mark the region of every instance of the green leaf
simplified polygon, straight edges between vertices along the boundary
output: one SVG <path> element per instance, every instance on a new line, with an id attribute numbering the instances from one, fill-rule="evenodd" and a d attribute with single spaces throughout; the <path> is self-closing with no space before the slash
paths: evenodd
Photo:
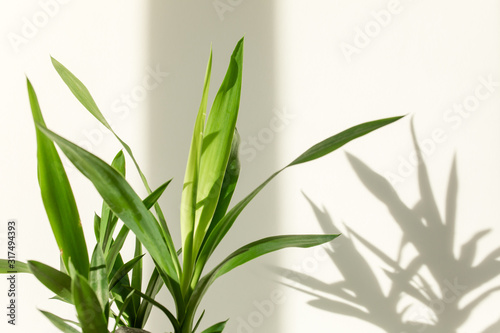
<path id="1" fill-rule="evenodd" d="M 38 179 L 41 192 L 42 198 L 49 221 L 64 262 L 67 267 L 68 263 L 68 258 L 72 257 L 73 263 L 77 271 L 84 276 L 88 276 L 89 264 L 88 253 L 81 223 L 73 193 L 65 171 L 59 156 L 53 143 L 36 129 L 38 166 Z M 45 125 L 36 94 L 29 80 L 27 80 L 27 85 L 32 114 L 35 123 Z"/>
<path id="2" fill-rule="evenodd" d="M 92 288 L 95 292 L 100 302 L 103 309 L 106 309 L 109 299 L 108 281 L 107 274 L 106 262 L 101 248 L 98 243 L 95 248 L 93 253 L 89 275 L 89 283 Z"/>
<path id="3" fill-rule="evenodd" d="M 239 176 L 240 171 L 239 150 L 240 138 L 239 134 L 236 129 L 233 139 L 230 157 L 225 172 L 223 184 L 221 189 L 221 193 L 219 199 L 214 215 L 205 240 L 215 227 L 219 221 L 223 218 L 226 213 L 234 193 Z"/>
<path id="4" fill-rule="evenodd" d="M 265 238 L 251 243 L 244 246 L 234 252 L 225 259 L 209 273 L 199 281 L 195 288 L 188 304 L 185 322 L 192 322 L 197 308 L 202 298 L 212 283 L 220 276 L 245 263 L 261 256 L 281 249 L 293 247 L 307 248 L 323 244 L 336 238 L 339 235 L 284 235 Z"/>
<path id="5" fill-rule="evenodd" d="M 197 207 L 194 238 L 193 243 L 193 255 L 196 256 L 208 229 L 217 205 L 227 164 L 229 159 L 238 113 L 241 92 L 243 57 L 243 47 L 244 39 L 242 38 L 235 47 L 226 75 L 216 96 L 209 115 L 203 138 L 197 195 Z M 185 253 L 187 248 L 183 247 Z"/>
<path id="6" fill-rule="evenodd" d="M 100 304 L 100 302 L 97 296 L 85 278 L 79 274 L 76 275 L 72 282 L 72 291 L 74 302 L 76 308 L 79 321 L 82 327 L 83 333 L 107 333 L 107 322 Z"/>
<path id="7" fill-rule="evenodd" d="M 60 76 L 74 95 L 90 113 L 106 127 L 112 133 L 125 149 L 131 158 L 135 166 L 148 193 L 152 193 L 147 181 L 131 149 L 113 130 L 97 106 L 93 98 L 88 90 L 81 81 L 59 62 L 52 57 L 52 62 L 56 70 Z M 155 204 L 155 209 L 158 216 L 161 228 L 161 235 L 166 241 L 169 252 L 168 252 L 175 267 L 177 274 L 180 274 L 180 264 L 178 259 L 175 255 L 175 248 L 167 225 L 161 209 L 158 204 Z"/>
<path id="8" fill-rule="evenodd" d="M 94 232 L 97 242 L 100 242 L 100 231 L 101 219 L 95 212 L 94 215 Z"/>
<path id="9" fill-rule="evenodd" d="M 143 201 L 143 202 L 147 209 L 149 209 L 155 205 L 170 183 L 171 183 L 172 179 L 170 179 L 159 187 L 154 191 L 147 196 Z"/>
<path id="10" fill-rule="evenodd" d="M 137 265 L 145 254 L 141 254 L 131 260 L 118 269 L 118 270 L 111 279 L 109 283 L 109 290 L 112 290 L 125 275 L 136 265 Z"/>
<path id="11" fill-rule="evenodd" d="M 61 149 L 70 160 L 94 185 L 101 196 L 111 209 L 124 223 L 129 229 L 133 231 L 151 255 L 160 266 L 169 276 L 173 280 L 178 282 L 178 278 L 171 257 L 165 255 L 169 251 L 162 236 L 160 228 L 155 218 L 145 206 L 142 201 L 123 177 L 113 168 L 97 157 L 54 133 L 41 124 L 38 124 L 39 130 L 52 140 L 56 142 Z"/>
<path id="12" fill-rule="evenodd" d="M 121 307 L 118 315 L 115 319 L 115 325 L 113 331 L 113 333 L 115 332 L 119 322 L 121 321 L 121 318 L 126 310 L 127 307 L 132 299 L 133 295 L 134 295 L 134 291 L 131 291 L 127 296 L 124 301 Z"/>
<path id="13" fill-rule="evenodd" d="M 154 299 L 160 290 L 163 285 L 163 280 L 161 279 L 157 269 L 155 268 L 151 276 L 146 290 L 145 295 L 152 299 Z M 152 308 L 152 304 L 146 301 L 142 301 L 137 312 L 136 327 L 143 328 L 149 317 Z"/>
<path id="14" fill-rule="evenodd" d="M 195 272 L 192 283 L 192 287 L 197 282 L 208 259 L 221 241 L 230 229 L 239 215 L 250 202 L 271 180 L 288 167 L 307 162 L 322 157 L 340 147 L 353 140 L 374 130 L 396 121 L 403 117 L 393 117 L 364 123 L 350 128 L 323 141 L 313 146 L 287 166 L 271 175 L 268 179 L 232 208 L 217 224 L 207 237 L 204 243 L 197 260 Z"/>
<path id="15" fill-rule="evenodd" d="M 197 321 L 192 331 L 192 333 L 195 333 L 199 326 L 204 316 L 205 312 L 205 309 L 200 316 L 200 317 Z"/>
<path id="16" fill-rule="evenodd" d="M 326 155 L 341 147 L 347 143 L 357 138 L 365 135 L 379 128 L 394 122 L 402 118 L 402 116 L 398 116 L 364 123 L 350 128 L 319 143 L 310 148 L 291 163 L 288 166 L 296 165 L 317 159 Z"/>
<path id="17" fill-rule="evenodd" d="M 223 332 L 223 328 L 224 329 L 226 324 L 228 320 L 226 320 L 226 321 L 218 323 L 204 330 L 202 333 L 219 333 Z"/>
<path id="18" fill-rule="evenodd" d="M 105 253 L 109 250 L 110 242 L 113 235 L 114 230 L 116 226 L 117 219 L 111 211 L 108 205 L 103 201 L 102 208 L 100 230 L 100 234 L 99 239 L 101 240 L 102 248 Z M 123 151 L 119 151 L 110 165 L 114 168 L 125 178 L 126 169 L 124 156 Z"/>
<path id="19" fill-rule="evenodd" d="M 185 175 L 181 201 L 181 208 L 180 213 L 181 227 L 182 247 L 187 250 L 184 253 L 183 267 L 184 271 L 183 278 L 183 288 L 187 288 L 192 272 L 193 253 L 192 251 L 196 212 L 196 205 L 200 163 L 201 155 L 202 151 L 203 137 L 206 115 L 207 104 L 210 82 L 212 62 L 212 52 L 211 50 L 205 76 L 203 93 L 201 103 L 195 123 Z"/>
<path id="20" fill-rule="evenodd" d="M 123 246 L 124 243 L 130 230 L 126 225 L 123 225 L 120 231 L 115 240 L 112 244 L 108 253 L 106 257 L 106 263 L 107 267 L 113 267 L 116 259 Z"/>
<path id="21" fill-rule="evenodd" d="M 63 319 L 51 313 L 44 311 L 40 310 L 41 313 L 47 318 L 61 331 L 65 333 L 80 333 L 77 329 L 67 323 L 67 322 L 71 322 L 69 320 Z"/>
<path id="22" fill-rule="evenodd" d="M 9 264 L 9 260 L 5 259 L 0 259 L 0 274 L 4 274 L 23 273 L 31 273 L 27 264 L 20 261 L 10 262 Z M 15 266 L 11 266 L 11 262 L 13 265 Z"/>
<path id="23" fill-rule="evenodd" d="M 175 331 L 176 332 L 180 332 L 180 325 L 179 323 L 173 314 L 167 308 L 150 297 L 141 292 L 140 291 L 133 288 L 126 288 L 132 290 L 145 300 L 145 301 L 150 303 L 155 306 L 163 312 L 168 318 L 171 322 L 174 327 Z"/>
<path id="24" fill-rule="evenodd" d="M 66 274 L 60 271 L 42 263 L 35 261 L 28 261 L 29 269 L 38 280 L 49 289 L 65 301 L 69 303 L 73 303 L 71 289 L 71 278 Z"/>
<path id="25" fill-rule="evenodd" d="M 131 287 L 137 290 L 142 290 L 143 265 L 140 259 L 133 267 L 132 272 Z M 135 251 L 134 256 L 136 257 L 143 256 L 142 245 L 136 237 Z M 138 309 L 140 304 L 140 299 L 136 294 L 133 298 L 133 304 L 135 309 Z"/>

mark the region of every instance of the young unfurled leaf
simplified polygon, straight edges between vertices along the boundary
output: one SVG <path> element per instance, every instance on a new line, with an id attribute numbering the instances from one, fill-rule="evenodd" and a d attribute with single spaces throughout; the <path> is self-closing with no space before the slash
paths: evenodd
<path id="1" fill-rule="evenodd" d="M 197 208 L 195 224 L 195 232 L 193 242 L 193 255 L 196 256 L 209 227 L 218 202 L 226 168 L 229 158 L 238 114 L 240 99 L 242 79 L 243 55 L 243 47 L 244 39 L 242 38 L 234 49 L 226 75 L 216 96 L 211 109 L 204 132 L 197 193 Z"/>
<path id="2" fill-rule="evenodd" d="M 212 53 L 211 51 L 206 71 L 202 98 L 194 128 L 188 160 L 186 169 L 182 194 L 180 214 L 182 247 L 184 248 L 183 269 L 184 271 L 182 284 L 184 289 L 188 287 L 193 267 L 193 240 L 195 228 L 196 206 L 197 194 L 199 179 L 199 173 L 205 123 L 207 104 L 210 82 L 212 62 Z"/>

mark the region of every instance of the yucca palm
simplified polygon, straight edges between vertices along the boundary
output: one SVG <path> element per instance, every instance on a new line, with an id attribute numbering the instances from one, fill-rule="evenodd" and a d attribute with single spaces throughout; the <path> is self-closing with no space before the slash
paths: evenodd
<path id="1" fill-rule="evenodd" d="M 212 61 L 211 52 L 206 72 L 202 100 L 195 123 L 182 192 L 181 222 L 182 251 L 177 251 L 162 211 L 157 202 L 170 181 L 166 182 L 156 190 L 151 189 L 130 148 L 112 129 L 82 82 L 60 63 L 52 58 L 54 67 L 74 95 L 97 120 L 113 133 L 133 162 L 149 194 L 142 200 L 125 179 L 125 153 L 119 152 L 110 165 L 94 155 L 49 130 L 44 122 L 34 89 L 28 80 L 28 91 L 37 134 L 39 183 L 50 223 L 61 252 L 61 269 L 55 269 L 38 262 L 18 263 L 17 270 L 32 273 L 60 299 L 75 306 L 79 321 L 78 326 L 47 312 L 43 312 L 58 328 L 65 332 L 103 333 L 121 326 L 144 328 L 153 304 L 166 314 L 175 333 L 191 333 L 197 330 L 203 315 L 196 316 L 201 299 L 215 280 L 235 268 L 262 255 L 288 247 L 312 247 L 332 240 L 339 235 L 292 235 L 268 237 L 243 246 L 206 273 L 205 267 L 212 254 L 243 210 L 258 193 L 285 168 L 320 158 L 354 139 L 395 121 L 401 117 L 389 118 L 358 125 L 318 143 L 269 178 L 246 197 L 229 209 L 230 203 L 240 172 L 238 156 L 239 137 L 236 128 L 242 81 L 243 39 L 238 42 L 231 57 L 229 67 L 207 117 L 207 109 Z M 89 261 L 86 243 L 72 191 L 54 144 L 58 146 L 79 171 L 91 181 L 103 199 L 101 215 L 95 215 L 94 226 L 97 243 Z M 142 290 L 143 275 L 141 263 L 144 247 L 155 263 L 155 269 L 149 279 L 146 290 Z M 135 257 L 125 263 L 120 252 L 130 230 L 136 237 Z M 153 299 L 164 284 L 175 301 L 175 311 L 171 311 Z M 226 320 L 205 329 L 204 333 L 223 332 Z M 6 272 L 6 262 L 2 261 L 0 271 Z M 110 327 L 111 318 L 116 323 L 114 328 Z"/>

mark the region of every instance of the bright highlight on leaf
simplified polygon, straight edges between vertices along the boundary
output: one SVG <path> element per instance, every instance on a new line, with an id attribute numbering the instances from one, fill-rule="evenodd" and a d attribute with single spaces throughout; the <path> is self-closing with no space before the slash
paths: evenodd
<path id="1" fill-rule="evenodd" d="M 79 321 L 78 325 L 48 312 L 41 312 L 62 332 L 102 333 L 113 332 L 120 326 L 142 329 L 146 324 L 153 306 L 161 310 L 169 321 L 174 333 L 195 333 L 203 323 L 205 311 L 200 315 L 197 310 L 204 295 L 217 278 L 246 263 L 265 254 L 291 247 L 307 248 L 332 241 L 339 235 L 289 235 L 268 237 L 243 246 L 205 273 L 205 268 L 210 258 L 244 209 L 268 183 L 288 167 L 312 161 L 327 155 L 351 141 L 399 119 L 400 117 L 377 120 L 352 127 L 313 146 L 286 166 L 273 174 L 239 202 L 231 206 L 231 202 L 240 174 L 239 147 L 240 137 L 236 128 L 242 85 L 244 39 L 240 39 L 230 58 L 228 69 L 207 115 L 209 90 L 212 70 L 212 53 L 211 49 L 205 76 L 200 106 L 196 117 L 183 185 L 180 210 L 181 248 L 176 249 L 159 202 L 171 179 L 152 191 L 130 148 L 112 129 L 86 86 L 60 62 L 52 58 L 54 67 L 71 92 L 96 119 L 113 133 L 133 162 L 148 193 L 142 200 L 126 179 L 126 161 L 124 152 L 119 151 L 110 164 L 55 133 L 45 125 L 33 86 L 28 80 L 28 93 L 37 136 L 39 182 L 43 200 L 49 221 L 61 253 L 62 262 L 60 270 L 35 261 L 15 264 L 18 272 L 31 273 L 45 286 L 57 295 L 53 298 L 74 304 Z M 93 219 L 93 231 L 97 240 L 90 261 L 73 193 L 57 151 L 55 144 L 82 174 L 92 182 L 103 200 L 102 210 L 84 215 Z M 164 285 L 175 303 L 175 312 L 154 299 Z M 136 238 L 134 256 L 125 260 L 121 250 L 132 232 Z M 227 320 L 206 328 L 202 333 L 221 333 L 226 326 Z M 144 275 L 142 261 L 152 259 L 156 267 L 148 277 Z M 9 273 L 9 261 L 0 258 L 0 273 Z"/>

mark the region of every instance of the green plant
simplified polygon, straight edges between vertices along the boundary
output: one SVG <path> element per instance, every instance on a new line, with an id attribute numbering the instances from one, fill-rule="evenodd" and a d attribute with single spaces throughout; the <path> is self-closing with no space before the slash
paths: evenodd
<path id="1" fill-rule="evenodd" d="M 45 316 L 64 332 L 107 333 L 112 318 L 115 323 L 113 330 L 118 326 L 143 328 L 153 305 L 163 311 L 170 321 L 175 333 L 191 333 L 196 331 L 203 316 L 196 318 L 199 303 L 209 287 L 218 277 L 247 262 L 267 253 L 290 247 L 312 247 L 332 240 L 339 235 L 298 235 L 276 236 L 259 240 L 241 247 L 204 275 L 204 269 L 212 254 L 243 210 L 258 193 L 285 168 L 317 159 L 337 149 L 352 140 L 395 121 L 400 117 L 379 120 L 358 125 L 320 142 L 305 152 L 284 168 L 276 172 L 240 202 L 228 209 L 240 172 L 238 157 L 239 136 L 236 127 L 242 80 L 243 38 L 233 52 L 227 72 L 207 118 L 206 113 L 212 61 L 211 52 L 206 72 L 202 99 L 196 120 L 183 186 L 181 210 L 182 259 L 176 249 L 161 209 L 157 202 L 170 181 L 152 191 L 129 146 L 113 131 L 84 85 L 58 61 L 52 59 L 53 65 L 70 90 L 89 112 L 114 134 L 132 160 L 149 194 L 144 200 L 140 198 L 125 179 L 125 161 L 123 152 L 119 152 L 110 165 L 88 152 L 51 131 L 45 125 L 35 91 L 28 79 L 28 92 L 37 134 L 39 183 L 45 208 L 55 237 L 61 251 L 61 266 L 59 270 L 38 262 L 17 263 L 17 271 L 35 274 L 40 282 L 56 294 L 56 298 L 74 305 L 79 319 L 77 324 L 42 311 Z M 91 181 L 103 199 L 101 215 L 94 215 L 94 226 L 97 243 L 89 260 L 86 244 L 72 190 L 56 149 L 56 143 L 77 169 Z M 144 255 L 143 246 L 154 261 L 156 267 L 149 279 L 146 290 L 142 290 L 143 278 L 141 259 Z M 120 252 L 130 230 L 136 235 L 135 257 L 125 263 Z M 164 284 L 173 297 L 176 309 L 175 314 L 153 299 Z M 223 332 L 226 321 L 210 326 L 204 333 Z M 0 263 L 0 272 L 6 273 L 9 263 L 3 259 Z M 124 222 L 119 232 L 115 233 L 119 221 Z M 149 210 L 154 207 L 156 216 Z"/>

